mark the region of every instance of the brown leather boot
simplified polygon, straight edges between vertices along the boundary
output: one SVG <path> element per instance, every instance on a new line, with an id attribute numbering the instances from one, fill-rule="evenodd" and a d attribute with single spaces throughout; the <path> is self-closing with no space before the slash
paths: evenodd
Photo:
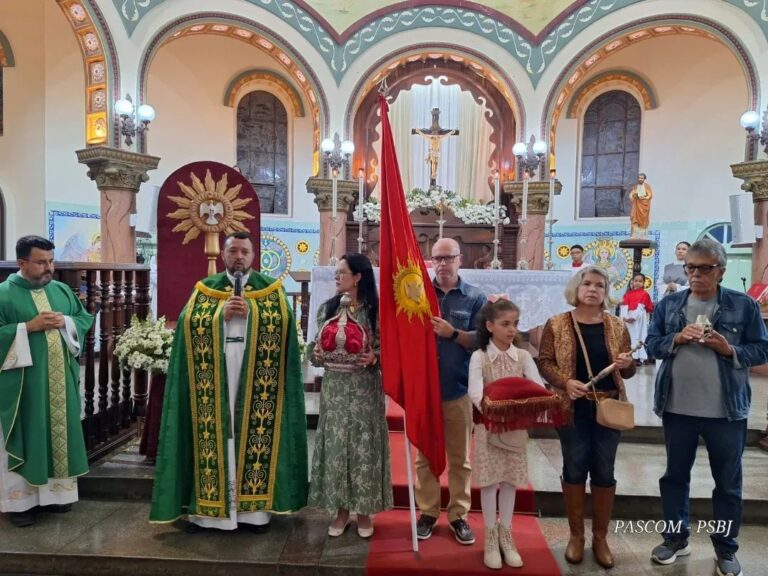
<path id="1" fill-rule="evenodd" d="M 607 539 L 608 526 L 610 522 L 611 518 L 616 486 L 608 488 L 591 485 L 593 515 L 592 528 L 593 536 L 592 547 L 594 556 L 597 563 L 605 569 L 614 567 L 614 560 L 611 552 L 608 546 Z"/>
<path id="2" fill-rule="evenodd" d="M 564 496 L 566 512 L 570 529 L 570 538 L 565 553 L 565 558 L 567 562 L 574 564 L 582 563 L 585 543 L 584 530 L 584 513 L 585 491 L 585 484 L 569 484 L 561 480 L 562 488 Z"/>

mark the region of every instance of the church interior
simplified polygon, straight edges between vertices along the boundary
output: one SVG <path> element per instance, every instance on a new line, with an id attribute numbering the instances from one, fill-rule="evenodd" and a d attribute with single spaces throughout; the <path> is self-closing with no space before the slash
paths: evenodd
<path id="1" fill-rule="evenodd" d="M 325 513 L 311 508 L 275 519 L 270 533 L 190 534 L 147 521 L 154 469 L 137 446 L 153 391 L 149 374 L 121 369 L 114 356 L 115 343 L 134 315 L 175 320 L 197 280 L 223 269 L 219 256 L 224 235 L 242 229 L 255 237 L 256 269 L 281 281 L 307 343 L 317 335 L 317 306 L 335 293 L 333 265 L 345 253 L 361 252 L 377 267 L 380 257 L 382 130 L 378 97 L 385 90 L 400 174 L 417 241 L 426 260 L 438 238 L 454 238 L 462 248 L 462 277 L 487 292 L 507 291 L 521 308 L 521 328 L 535 357 L 540 329 L 549 317 L 569 309 L 562 295 L 572 269 L 571 246 L 581 246 L 584 262 L 608 273 L 611 293 L 620 300 L 638 271 L 653 302 L 665 297 L 665 266 L 677 262 L 676 246 L 707 238 L 721 242 L 729 258 L 722 286 L 751 294 L 768 320 L 768 9 L 763 0 L 390 0 L 1 0 L 0 5 L 0 256 L 3 279 L 18 269 L 13 248 L 19 237 L 33 233 L 54 242 L 57 278 L 71 285 L 89 309 L 99 312 L 81 367 L 84 429 L 92 471 L 79 479 L 81 501 L 69 516 L 50 515 L 22 534 L 0 514 L 0 573 L 31 574 L 308 574 L 486 574 L 480 545 L 459 549 L 447 536 L 424 543 L 420 557 L 411 551 L 402 416 L 394 402 L 388 405 L 395 511 L 382 514 L 373 539 L 327 538 Z M 692 557 L 670 568 L 654 566 L 647 556 L 658 536 L 638 523 L 662 519 L 658 482 L 665 465 L 664 429 L 652 409 L 656 364 L 645 361 L 626 385 L 637 425 L 623 435 L 616 464 L 618 480 L 611 539 L 618 569 L 604 571 L 589 557 L 578 567 L 562 560 L 569 533 L 558 480 L 563 459 L 553 430 L 533 430 L 527 447 L 529 484 L 516 500 L 515 535 L 527 562 L 516 574 L 711 574 L 712 554 L 704 530 L 691 539 Z M 739 556 L 749 575 L 768 574 L 763 548 L 768 536 L 768 370 L 751 370 L 752 398 L 744 457 L 744 513 Z M 713 484 L 704 451 L 699 450 L 691 486 L 691 515 L 709 520 Z M 307 361 L 303 365 L 309 445 L 317 426 L 322 377 Z M 652 196 L 640 235 L 634 235 L 634 191 L 641 173 Z M 473 492 L 472 514 L 479 528 L 479 496 Z"/>

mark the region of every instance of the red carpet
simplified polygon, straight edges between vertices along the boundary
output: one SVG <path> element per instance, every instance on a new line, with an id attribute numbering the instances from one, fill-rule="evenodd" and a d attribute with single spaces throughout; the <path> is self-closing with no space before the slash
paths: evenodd
<path id="1" fill-rule="evenodd" d="M 391 432 L 389 433 L 391 457 L 391 468 L 395 508 L 408 508 L 409 502 L 406 464 L 405 461 L 404 432 Z M 536 513 L 535 494 L 533 488 L 529 485 L 522 488 L 518 488 L 515 503 L 515 513 Z M 443 509 L 447 506 L 449 498 L 447 476 L 447 471 L 440 477 L 441 491 L 441 505 Z M 477 511 L 481 510 L 479 489 L 473 486 L 472 495 L 471 509 Z M 416 450 L 411 446 L 414 465 L 414 483 L 415 481 L 415 462 Z M 395 405 L 393 401 L 389 404 Z"/>
<path id="2" fill-rule="evenodd" d="M 476 535 L 476 543 L 471 546 L 462 546 L 456 542 L 444 516 L 440 520 L 431 539 L 419 542 L 420 550 L 418 554 L 412 551 L 409 512 L 404 510 L 396 510 L 375 515 L 375 533 L 371 541 L 367 562 L 367 575 L 372 576 L 384 576 L 408 574 L 438 574 L 442 576 L 480 574 L 513 574 L 521 576 L 559 576 L 561 572 L 539 528 L 536 518 L 529 516 L 515 516 L 513 520 L 513 536 L 524 563 L 523 568 L 512 568 L 505 565 L 501 570 L 490 571 L 483 563 L 484 546 L 482 516 L 478 513 L 470 513 L 469 522 Z"/>

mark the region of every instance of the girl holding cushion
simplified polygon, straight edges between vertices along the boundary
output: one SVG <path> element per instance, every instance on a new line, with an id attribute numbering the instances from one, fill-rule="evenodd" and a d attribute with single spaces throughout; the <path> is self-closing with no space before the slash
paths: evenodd
<path id="1" fill-rule="evenodd" d="M 490 430 L 482 423 L 476 423 L 474 431 L 474 460 L 472 468 L 472 482 L 481 487 L 481 501 L 485 532 L 484 564 L 488 567 L 496 570 L 502 568 L 502 557 L 507 566 L 520 567 L 524 565 L 511 536 L 511 527 L 515 498 L 516 486 L 527 484 L 527 454 L 526 450 L 527 434 L 524 429 L 502 434 L 508 445 L 504 447 L 497 440 L 500 435 Z M 523 377 L 543 386 L 538 370 L 530 354 L 514 345 L 520 313 L 518 307 L 503 296 L 491 296 L 478 315 L 477 337 L 479 349 L 472 354 L 469 369 L 468 395 L 476 408 L 481 411 L 485 387 L 492 382 L 511 377 Z M 498 505 L 500 519 L 497 523 L 497 491 L 499 492 Z"/>

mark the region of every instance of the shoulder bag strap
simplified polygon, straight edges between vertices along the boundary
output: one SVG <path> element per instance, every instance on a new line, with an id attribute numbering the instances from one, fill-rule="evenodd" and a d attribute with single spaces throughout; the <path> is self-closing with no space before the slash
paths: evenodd
<path id="1" fill-rule="evenodd" d="M 597 402 L 597 396 L 595 390 L 593 381 L 594 377 L 591 366 L 588 353 L 578 322 L 571 311 L 571 317 L 576 335 L 578 339 L 586 364 L 588 375 L 590 377 L 591 389 L 595 401 Z"/>

